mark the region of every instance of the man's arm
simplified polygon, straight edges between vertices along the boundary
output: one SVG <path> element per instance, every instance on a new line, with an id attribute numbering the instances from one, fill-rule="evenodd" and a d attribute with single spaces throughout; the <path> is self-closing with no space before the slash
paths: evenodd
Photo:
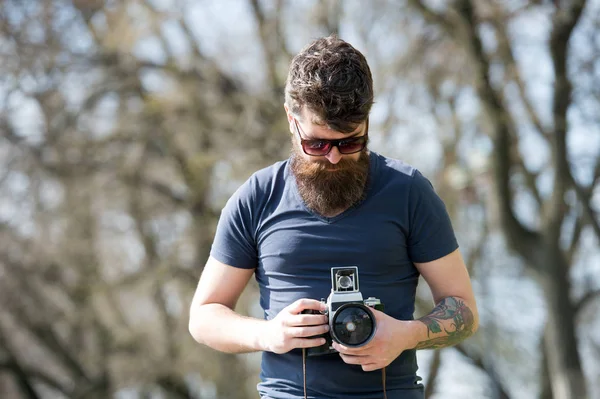
<path id="1" fill-rule="evenodd" d="M 267 321 L 240 315 L 233 310 L 242 292 L 254 272 L 254 269 L 241 269 L 224 264 L 211 257 L 206 264 L 191 304 L 189 324 L 189 331 L 196 341 L 217 350 L 229 353 L 240 353 L 256 351 L 270 351 L 278 353 L 284 353 L 294 348 L 319 346 L 325 342 L 321 338 L 309 339 L 305 337 L 322 334 L 328 329 L 326 316 L 301 314 L 304 309 L 324 310 L 324 305 L 317 300 L 302 299 L 293 303 L 281 311 L 273 320 Z"/>
<path id="2" fill-rule="evenodd" d="M 231 353 L 241 353 L 262 350 L 260 342 L 261 330 L 265 321 L 242 316 L 234 312 L 235 305 L 253 273 L 254 269 L 247 269 L 235 268 L 224 264 L 210 257 L 204 268 L 190 307 L 189 331 L 196 341 L 220 351 Z M 245 334 L 240 334 L 241 330 Z"/>
<path id="3" fill-rule="evenodd" d="M 345 363 L 361 366 L 364 371 L 373 371 L 387 366 L 405 350 L 410 349 L 438 348 L 455 345 L 474 333 L 478 326 L 478 314 L 469 276 L 459 251 L 457 250 L 450 254 L 432 262 L 415 264 L 430 287 L 435 301 L 438 305 L 428 315 L 416 320 L 398 320 L 380 311 L 373 310 L 377 324 L 377 331 L 373 340 L 366 345 L 358 348 L 347 347 L 334 342 L 333 347 L 339 352 Z"/>
<path id="4" fill-rule="evenodd" d="M 455 345 L 472 335 L 477 330 L 479 317 L 469 275 L 459 250 L 456 250 L 450 254 L 434 261 L 425 263 L 416 263 L 415 265 L 430 287 L 436 306 L 429 314 L 418 319 L 413 324 L 415 335 L 416 349 L 435 349 Z"/>

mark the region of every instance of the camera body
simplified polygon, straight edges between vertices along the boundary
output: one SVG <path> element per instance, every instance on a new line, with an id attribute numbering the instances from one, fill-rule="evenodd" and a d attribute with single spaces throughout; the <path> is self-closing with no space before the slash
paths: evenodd
<path id="1" fill-rule="evenodd" d="M 337 352 L 332 346 L 333 340 L 348 347 L 358 347 L 366 345 L 373 337 L 376 331 L 376 320 L 371 308 L 383 311 L 383 305 L 379 299 L 371 297 L 364 300 L 359 288 L 358 267 L 354 266 L 347 267 L 331 267 L 331 292 L 326 301 L 322 299 L 328 309 L 323 312 L 312 310 L 306 310 L 301 313 L 316 314 L 322 313 L 328 315 L 329 332 L 312 338 L 322 337 L 326 339 L 326 344 L 306 349 L 308 356 L 323 355 Z"/>

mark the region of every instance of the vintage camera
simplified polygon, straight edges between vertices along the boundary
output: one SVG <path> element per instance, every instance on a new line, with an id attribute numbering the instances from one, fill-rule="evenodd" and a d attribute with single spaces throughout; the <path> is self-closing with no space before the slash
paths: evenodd
<path id="1" fill-rule="evenodd" d="M 327 306 L 327 310 L 323 313 L 327 315 L 330 329 L 328 333 L 314 337 L 322 337 L 326 339 L 325 345 L 306 349 L 308 356 L 323 355 L 337 352 L 332 346 L 332 340 L 349 347 L 359 347 L 367 344 L 374 337 L 376 330 L 376 320 L 371 308 L 383 311 L 383 305 L 379 299 L 371 297 L 364 300 L 359 289 L 358 266 L 331 268 L 331 276 L 332 290 L 326 301 L 321 299 Z M 306 310 L 302 313 L 317 314 L 322 313 L 314 310 Z"/>

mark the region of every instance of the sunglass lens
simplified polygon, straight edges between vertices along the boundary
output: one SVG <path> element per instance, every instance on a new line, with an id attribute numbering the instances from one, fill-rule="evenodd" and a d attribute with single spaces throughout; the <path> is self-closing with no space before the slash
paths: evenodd
<path id="1" fill-rule="evenodd" d="M 324 155 L 328 153 L 331 147 L 331 143 L 327 141 L 321 140 L 305 140 L 302 144 L 304 150 L 307 154 L 314 155 Z"/>
<path id="2" fill-rule="evenodd" d="M 340 153 L 344 154 L 348 154 L 355 153 L 360 151 L 364 148 L 365 144 L 365 140 L 361 137 L 356 140 L 344 142 L 341 142 L 338 146 Z"/>

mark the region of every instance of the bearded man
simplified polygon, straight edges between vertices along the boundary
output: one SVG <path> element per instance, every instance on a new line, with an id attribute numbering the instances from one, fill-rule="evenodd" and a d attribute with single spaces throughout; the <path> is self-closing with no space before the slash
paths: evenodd
<path id="1" fill-rule="evenodd" d="M 371 72 L 363 53 L 334 35 L 311 42 L 292 60 L 286 85 L 284 106 L 291 134 L 292 150 L 290 158 L 254 173 L 228 201 L 221 214 L 211 251 L 191 304 L 189 329 L 194 339 L 217 350 L 232 353 L 262 351 L 261 381 L 257 390 L 263 399 L 321 398 L 356 398 L 423 399 L 423 387 L 417 374 L 416 350 L 454 345 L 473 334 L 478 327 L 478 314 L 470 280 L 445 207 L 428 180 L 412 166 L 368 150 L 369 116 L 374 97 Z M 385 311 L 373 309 L 365 314 L 372 328 L 370 338 L 359 344 L 344 340 L 332 330 L 332 306 L 320 300 L 334 291 L 333 268 L 357 270 L 350 283 L 357 289 L 360 275 L 360 292 L 379 299 L 384 305 Z M 264 311 L 264 319 L 245 318 L 234 311 L 238 298 L 253 274 L 260 288 L 260 304 Z M 436 304 L 432 312 L 416 321 L 413 316 L 418 278 L 422 275 L 429 286 Z M 355 319 L 340 324 L 349 337 L 354 337 L 363 320 Z M 320 356 L 305 356 L 319 347 Z"/>

